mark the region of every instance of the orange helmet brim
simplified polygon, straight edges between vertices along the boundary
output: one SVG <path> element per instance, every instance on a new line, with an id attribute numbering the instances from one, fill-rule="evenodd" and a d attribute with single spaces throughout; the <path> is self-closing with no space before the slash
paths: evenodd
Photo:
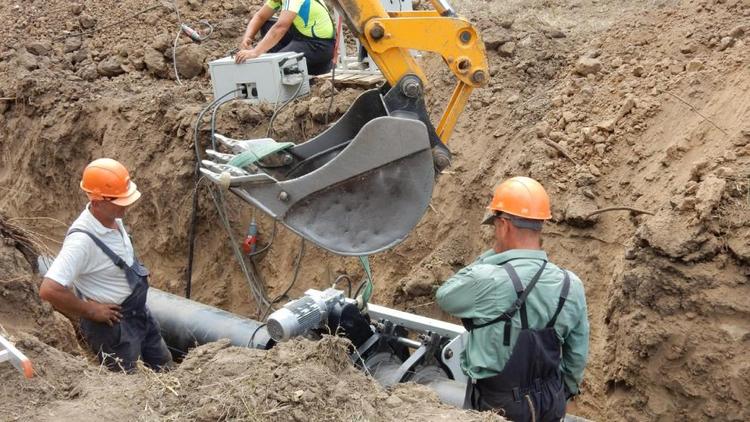
<path id="1" fill-rule="evenodd" d="M 132 180 L 129 184 L 128 192 L 125 196 L 111 200 L 110 202 L 116 205 L 121 206 L 127 206 L 131 205 L 137 201 L 141 196 L 140 190 L 138 192 L 137 186 Z"/>

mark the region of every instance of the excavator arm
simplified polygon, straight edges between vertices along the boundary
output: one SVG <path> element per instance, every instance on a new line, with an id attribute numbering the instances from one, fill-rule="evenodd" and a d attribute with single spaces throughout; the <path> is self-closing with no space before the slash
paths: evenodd
<path id="1" fill-rule="evenodd" d="M 444 0 L 432 0 L 434 11 L 386 12 L 379 0 L 331 0 L 388 81 L 382 87 L 363 92 L 339 120 L 315 138 L 299 143 L 279 143 L 272 139 L 235 140 L 219 135 L 214 136 L 229 152 L 206 150 L 210 159 L 202 162 L 201 172 L 210 180 L 230 190 L 244 200 L 281 222 L 292 231 L 333 253 L 358 256 L 376 253 L 392 247 L 404 240 L 420 220 L 429 205 L 437 173 L 450 164 L 450 153 L 446 145 L 473 89 L 486 83 L 489 75 L 483 41 L 471 24 L 458 16 Z M 411 54 L 411 49 L 439 53 L 458 81 L 436 129 L 432 124 L 424 102 L 425 74 Z"/>
<path id="2" fill-rule="evenodd" d="M 386 12 L 379 0 L 332 0 L 346 20 L 349 28 L 358 38 L 391 86 L 396 85 L 400 79 L 409 74 L 417 75 L 425 85 L 428 82 L 421 68 L 412 57 L 410 50 L 427 51 L 440 54 L 458 81 L 448 104 L 437 127 L 437 135 L 443 143 L 447 144 L 457 120 L 462 112 L 473 89 L 485 85 L 489 77 L 487 60 L 483 43 L 474 27 L 467 21 L 457 16 L 451 6 L 445 0 L 430 0 L 435 10 L 397 12 Z"/>

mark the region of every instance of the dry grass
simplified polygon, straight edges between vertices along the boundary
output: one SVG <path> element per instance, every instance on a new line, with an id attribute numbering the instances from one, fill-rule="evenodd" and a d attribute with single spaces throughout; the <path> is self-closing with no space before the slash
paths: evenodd
<path id="1" fill-rule="evenodd" d="M 53 251 L 48 247 L 45 241 L 60 244 L 60 242 L 36 231 L 23 227 L 0 215 L 0 236 L 10 240 L 10 242 L 14 242 L 30 263 L 35 266 L 36 257 L 40 255 L 51 256 L 55 255 Z"/>

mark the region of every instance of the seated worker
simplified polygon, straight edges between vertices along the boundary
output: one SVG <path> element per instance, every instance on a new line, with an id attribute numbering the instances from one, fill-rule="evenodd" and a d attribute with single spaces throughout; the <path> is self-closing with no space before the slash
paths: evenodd
<path id="1" fill-rule="evenodd" d="M 309 75 L 325 74 L 331 70 L 335 44 L 335 27 L 328 10 L 322 0 L 267 0 L 260 10 L 255 13 L 248 24 L 240 46 L 241 50 L 236 53 L 235 58 L 236 63 L 242 63 L 246 60 L 255 58 L 266 52 L 298 52 L 303 53 L 306 59 Z M 252 48 L 252 40 L 260 31 L 262 39 Z M 278 19 L 273 18 L 274 12 L 281 10 Z"/>

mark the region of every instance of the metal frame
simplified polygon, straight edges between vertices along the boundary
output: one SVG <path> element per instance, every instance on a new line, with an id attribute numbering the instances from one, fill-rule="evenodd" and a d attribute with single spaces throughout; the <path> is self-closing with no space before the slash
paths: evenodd
<path id="1" fill-rule="evenodd" d="M 8 361 L 20 372 L 27 378 L 33 378 L 33 369 L 31 361 L 11 343 L 4 337 L 0 334 L 0 362 Z"/>
<path id="2" fill-rule="evenodd" d="M 440 350 L 440 361 L 449 369 L 454 380 L 464 382 L 468 381 L 468 377 L 465 375 L 460 366 L 460 354 L 465 350 L 468 333 L 462 326 L 435 319 L 430 318 L 401 311 L 374 304 L 368 304 L 368 312 L 372 319 L 377 320 L 384 320 L 409 330 L 424 333 L 433 333 L 449 339 L 452 339 Z"/>

